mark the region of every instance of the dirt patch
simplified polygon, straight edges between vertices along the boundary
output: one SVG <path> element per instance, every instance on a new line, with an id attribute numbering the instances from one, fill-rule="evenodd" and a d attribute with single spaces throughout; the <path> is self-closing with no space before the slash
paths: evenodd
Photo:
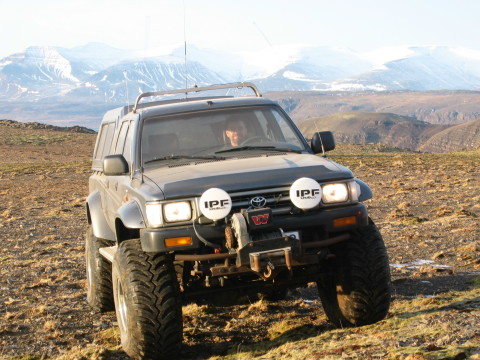
<path id="1" fill-rule="evenodd" d="M 386 152 L 374 148 L 342 147 L 332 155 L 333 159 L 350 167 L 358 177 L 371 185 L 375 198 L 367 202 L 371 216 L 380 228 L 386 243 L 390 259 L 394 289 L 394 303 L 387 319 L 375 325 L 353 329 L 335 329 L 327 322 L 314 287 L 291 290 L 285 300 L 277 302 L 255 302 L 234 306 L 185 305 L 184 310 L 184 343 L 181 356 L 186 359 L 210 359 L 386 358 L 411 359 L 474 358 L 480 343 L 480 191 L 479 152 L 438 155 Z M 0 248 L 0 359 L 127 359 L 120 348 L 114 313 L 97 314 L 86 304 L 84 245 L 86 226 L 84 202 L 88 192 L 89 162 L 96 135 L 33 129 L 4 129 L 0 126 L 0 154 L 0 234 L 2 241 Z"/>

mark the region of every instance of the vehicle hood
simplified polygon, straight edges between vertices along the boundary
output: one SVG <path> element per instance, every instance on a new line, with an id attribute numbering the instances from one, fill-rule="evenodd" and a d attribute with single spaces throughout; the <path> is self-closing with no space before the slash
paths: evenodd
<path id="1" fill-rule="evenodd" d="M 186 163 L 170 163 L 169 165 L 161 164 L 157 167 L 145 169 L 144 175 L 146 181 L 153 181 L 162 191 L 166 199 L 171 199 L 200 196 L 206 190 L 213 187 L 222 189 L 228 192 L 245 191 L 276 187 L 289 186 L 298 178 L 307 177 L 320 181 L 332 181 L 353 178 L 352 172 L 346 168 L 328 159 L 319 156 L 307 154 L 270 154 L 265 155 L 214 161 L 201 161 Z"/>

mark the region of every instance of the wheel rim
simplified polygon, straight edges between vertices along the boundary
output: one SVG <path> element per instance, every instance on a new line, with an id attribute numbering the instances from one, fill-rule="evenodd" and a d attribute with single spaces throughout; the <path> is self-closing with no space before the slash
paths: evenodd
<path id="1" fill-rule="evenodd" d="M 90 263 L 90 261 L 88 261 L 87 266 L 87 272 L 86 276 L 87 278 L 87 287 L 88 293 L 91 291 L 92 287 L 92 281 L 93 271 L 92 266 Z"/>
<path id="2" fill-rule="evenodd" d="M 128 313 L 126 301 L 125 296 L 121 282 L 117 278 L 117 287 L 116 285 L 117 291 L 117 297 L 118 301 L 117 308 L 117 314 L 120 330 L 123 335 L 126 331 L 127 327 L 127 313 Z"/>

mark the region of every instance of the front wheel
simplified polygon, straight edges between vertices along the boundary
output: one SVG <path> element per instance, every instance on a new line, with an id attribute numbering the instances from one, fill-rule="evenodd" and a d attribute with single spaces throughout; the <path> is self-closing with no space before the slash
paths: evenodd
<path id="1" fill-rule="evenodd" d="M 356 236 L 347 242 L 339 244 L 332 250 L 337 257 L 331 273 L 318 280 L 317 285 L 324 309 L 328 319 L 337 327 L 352 326 L 359 326 L 371 324 L 381 320 L 387 315 L 389 309 L 391 296 L 391 288 L 389 262 L 383 239 L 375 224 L 370 221 L 369 225 L 362 228 L 357 232 Z"/>
<path id="2" fill-rule="evenodd" d="M 180 292 L 172 259 L 169 255 L 145 253 L 141 250 L 140 240 L 127 240 L 120 244 L 114 258 L 112 271 L 114 299 L 122 346 L 127 354 L 136 359 L 169 359 L 176 358 L 182 341 L 183 333 L 182 311 L 181 307 Z"/>

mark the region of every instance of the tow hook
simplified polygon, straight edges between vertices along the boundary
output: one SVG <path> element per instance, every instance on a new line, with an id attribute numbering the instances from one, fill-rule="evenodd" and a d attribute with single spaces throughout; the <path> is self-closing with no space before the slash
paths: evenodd
<path id="1" fill-rule="evenodd" d="M 254 252 L 249 254 L 250 260 L 250 266 L 253 271 L 261 275 L 262 278 L 267 279 L 271 279 L 275 277 L 279 272 L 286 268 L 291 272 L 292 266 L 292 252 L 290 247 L 286 248 L 260 252 Z"/>

